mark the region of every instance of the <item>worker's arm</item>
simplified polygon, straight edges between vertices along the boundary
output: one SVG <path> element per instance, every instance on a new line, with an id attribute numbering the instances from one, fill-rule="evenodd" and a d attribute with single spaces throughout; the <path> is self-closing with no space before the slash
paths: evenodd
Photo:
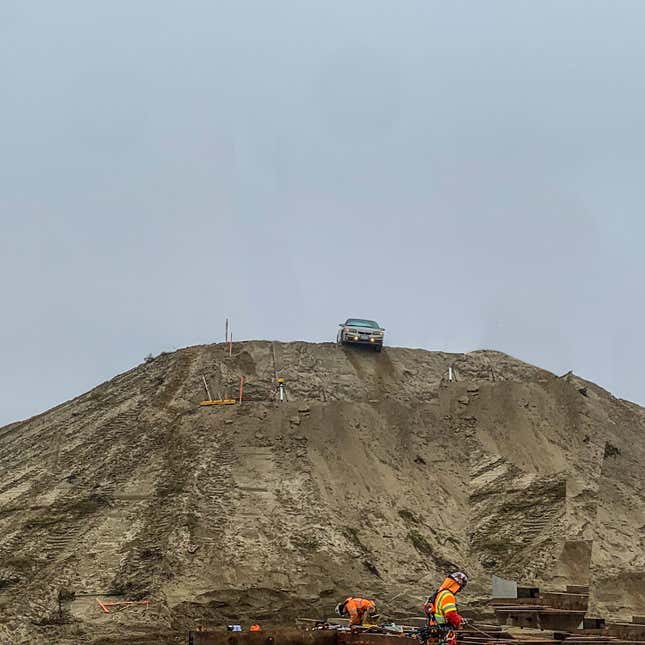
<path id="1" fill-rule="evenodd" d="M 446 619 L 451 626 L 456 629 L 462 625 L 463 621 L 462 616 L 455 610 L 447 611 L 445 614 Z"/>
<path id="2" fill-rule="evenodd" d="M 362 612 L 359 612 L 356 607 L 354 603 L 350 604 L 349 602 L 346 607 L 346 611 L 349 617 L 349 622 L 350 626 L 359 625 L 362 621 Z"/>

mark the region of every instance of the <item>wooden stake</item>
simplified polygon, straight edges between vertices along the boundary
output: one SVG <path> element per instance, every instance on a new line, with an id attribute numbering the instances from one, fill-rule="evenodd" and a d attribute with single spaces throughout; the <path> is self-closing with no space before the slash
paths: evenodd
<path id="1" fill-rule="evenodd" d="M 229 342 L 228 341 L 229 327 L 229 321 L 228 316 L 225 321 L 225 343 Z"/>
<path id="2" fill-rule="evenodd" d="M 212 400 L 212 397 L 208 387 L 207 382 L 204 375 L 202 377 L 203 381 L 207 396 L 207 400 Z"/>
<path id="3" fill-rule="evenodd" d="M 273 360 L 274 376 L 275 381 L 277 384 L 278 376 L 275 351 L 275 343 L 273 342 L 271 343 Z"/>
<path id="4" fill-rule="evenodd" d="M 241 405 L 243 398 L 244 378 L 244 377 L 245 376 L 241 376 L 240 379 L 240 385 L 239 398 L 239 402 Z"/>
<path id="5" fill-rule="evenodd" d="M 232 351 L 233 341 L 232 330 L 230 334 L 229 349 L 229 357 L 233 356 L 232 355 Z"/>

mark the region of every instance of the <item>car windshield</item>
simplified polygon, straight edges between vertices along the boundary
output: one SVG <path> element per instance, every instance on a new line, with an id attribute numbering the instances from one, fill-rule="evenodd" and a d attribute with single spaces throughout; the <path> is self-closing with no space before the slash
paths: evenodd
<path id="1" fill-rule="evenodd" d="M 361 327 L 365 327 L 373 329 L 380 329 L 380 326 L 375 321 L 359 319 L 348 319 L 345 324 L 348 326 Z"/>

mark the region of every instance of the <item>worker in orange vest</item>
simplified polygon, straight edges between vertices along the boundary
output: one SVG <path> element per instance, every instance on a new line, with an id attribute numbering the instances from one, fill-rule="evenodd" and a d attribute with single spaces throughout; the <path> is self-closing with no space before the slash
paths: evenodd
<path id="1" fill-rule="evenodd" d="M 249 631 L 252 632 L 257 632 L 261 631 L 261 626 L 258 624 L 254 624 L 249 627 Z"/>
<path id="2" fill-rule="evenodd" d="M 463 617 L 457 612 L 456 599 L 455 595 L 465 588 L 469 578 L 462 572 L 455 572 L 448 575 L 435 593 L 425 602 L 423 608 L 428 620 L 428 627 L 438 629 L 442 635 L 441 639 L 449 645 L 456 645 L 456 636 L 453 630 L 459 628 L 464 622 Z"/>
<path id="3" fill-rule="evenodd" d="M 367 623 L 368 618 L 376 613 L 376 607 L 373 601 L 360 598 L 349 597 L 344 601 L 339 603 L 336 607 L 336 613 L 340 616 L 349 616 L 351 626 L 363 625 Z"/>

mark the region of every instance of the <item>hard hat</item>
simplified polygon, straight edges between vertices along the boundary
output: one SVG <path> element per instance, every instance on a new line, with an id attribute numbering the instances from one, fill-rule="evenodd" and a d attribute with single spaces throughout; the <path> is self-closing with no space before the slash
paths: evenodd
<path id="1" fill-rule="evenodd" d="M 462 572 L 453 572 L 448 577 L 455 581 L 460 585 L 461 589 L 465 588 L 468 582 L 468 578 L 466 574 Z"/>
<path id="2" fill-rule="evenodd" d="M 346 601 L 345 601 L 338 603 L 335 608 L 337 615 L 342 617 L 344 614 L 345 607 Z"/>

